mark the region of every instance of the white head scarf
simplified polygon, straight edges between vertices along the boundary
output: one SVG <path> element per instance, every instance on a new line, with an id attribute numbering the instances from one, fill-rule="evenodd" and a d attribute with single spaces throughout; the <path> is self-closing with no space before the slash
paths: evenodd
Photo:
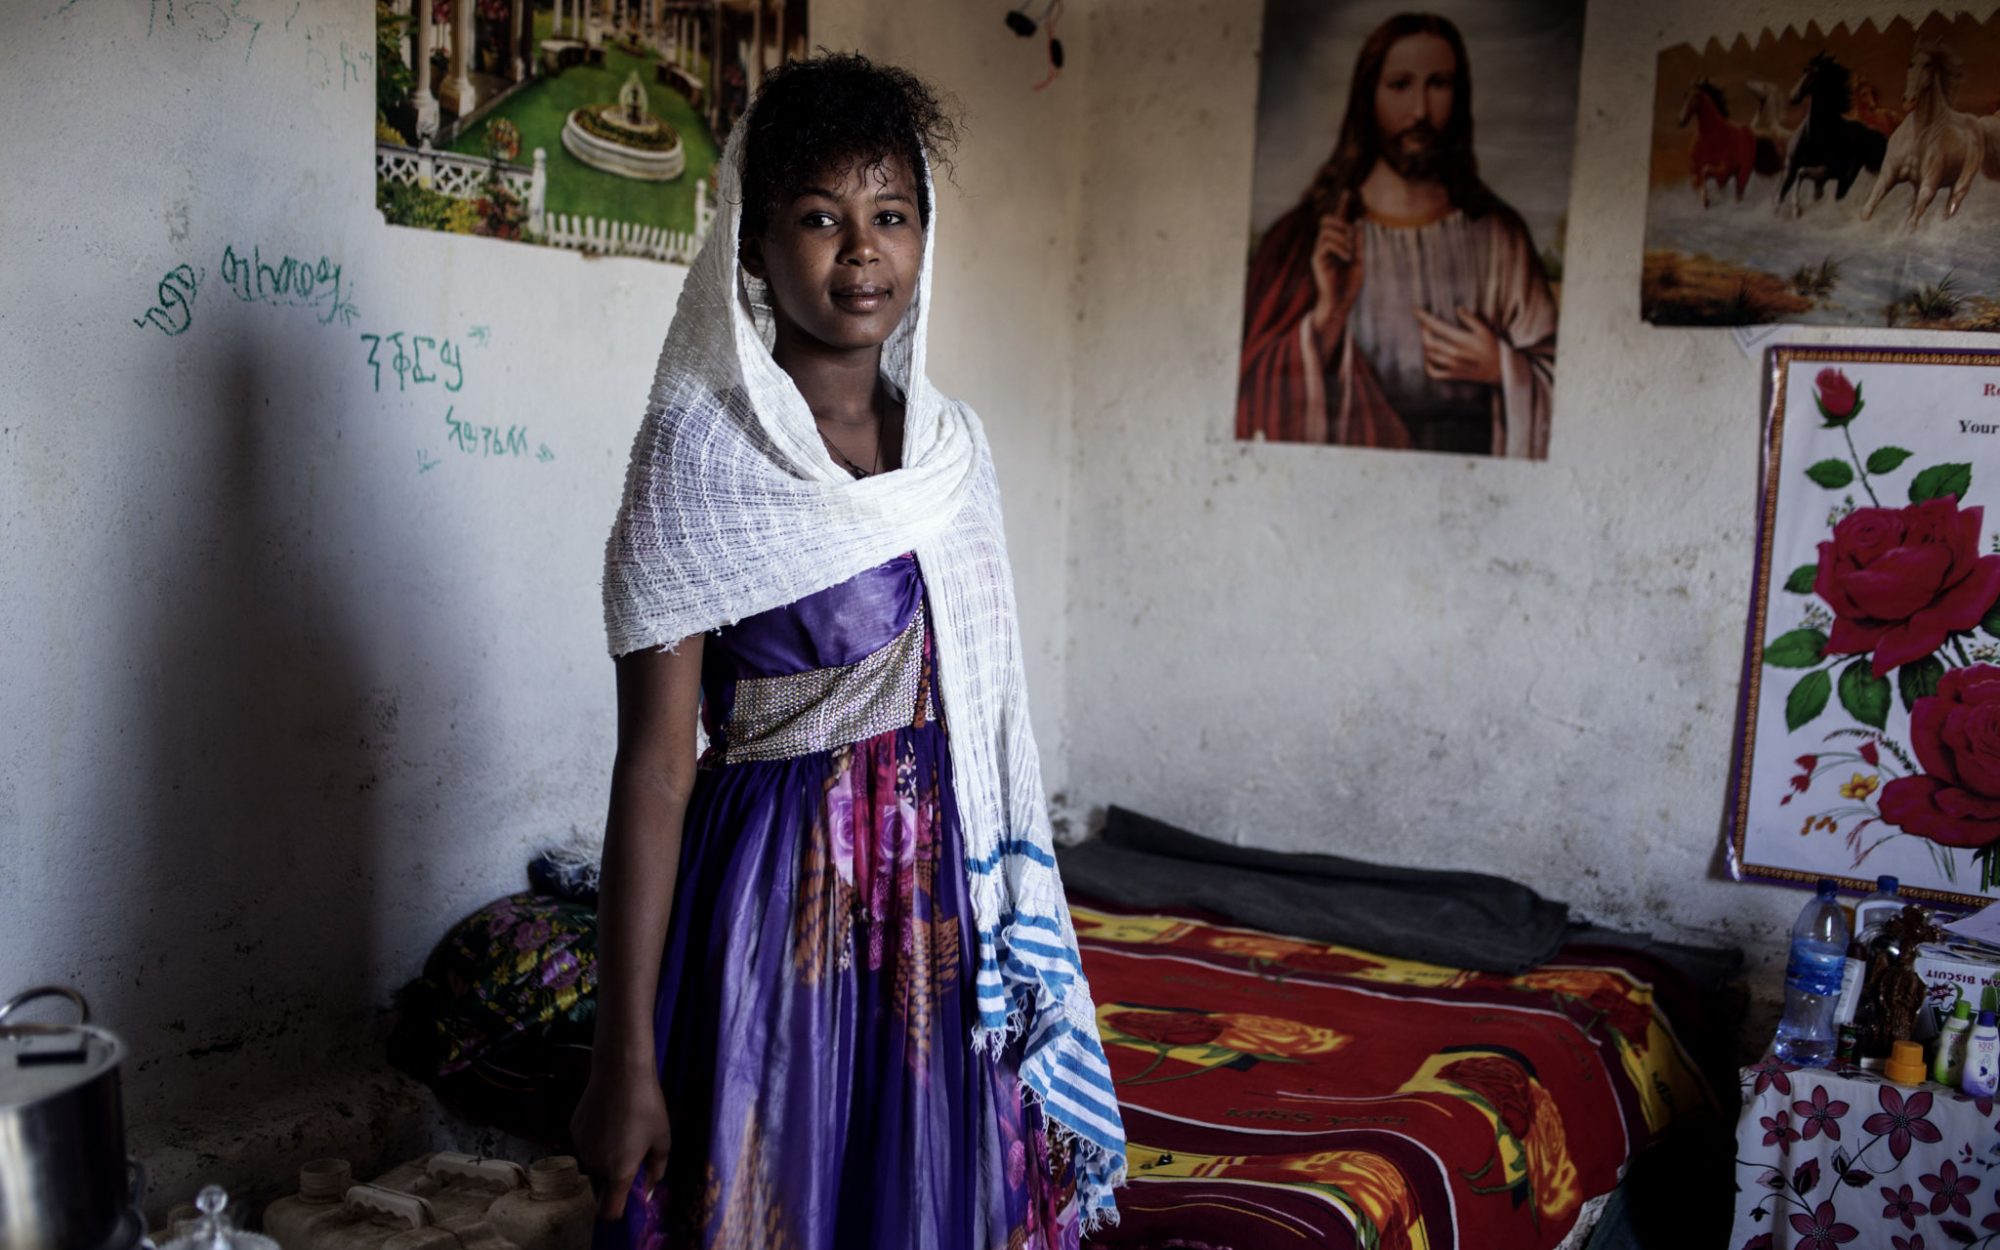
<path id="1" fill-rule="evenodd" d="M 937 216 L 934 194 L 915 297 L 883 349 L 881 372 L 905 399 L 902 467 L 856 481 L 831 459 L 801 392 L 772 357 L 768 310 L 759 310 L 738 260 L 744 124 L 736 126 L 720 165 L 719 215 L 688 276 L 659 361 L 650 402 L 633 447 L 622 504 L 607 549 L 603 600 L 612 655 L 673 643 L 832 586 L 909 550 L 918 553 L 937 639 L 939 692 L 952 730 L 950 749 L 977 932 L 977 1021 L 970 1044 L 994 1053 L 1025 1027 L 1019 1077 L 1061 1136 L 1072 1141 L 1085 1230 L 1118 1220 L 1112 1191 L 1125 1176 L 1123 1125 L 1055 863 L 1037 753 L 1029 725 L 1012 583 L 992 462 L 981 425 L 968 406 L 940 395 L 923 371 Z"/>

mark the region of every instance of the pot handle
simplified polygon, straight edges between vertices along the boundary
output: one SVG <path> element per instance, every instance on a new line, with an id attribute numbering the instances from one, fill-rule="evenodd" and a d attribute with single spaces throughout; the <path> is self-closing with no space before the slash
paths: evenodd
<path id="1" fill-rule="evenodd" d="M 59 997 L 67 999 L 75 1005 L 79 1013 L 79 1024 L 88 1024 L 90 1016 L 88 1005 L 81 993 L 73 988 L 51 984 L 32 988 L 17 994 L 0 1005 L 0 1022 L 4 1022 L 7 1015 L 28 1003 L 40 998 Z"/>

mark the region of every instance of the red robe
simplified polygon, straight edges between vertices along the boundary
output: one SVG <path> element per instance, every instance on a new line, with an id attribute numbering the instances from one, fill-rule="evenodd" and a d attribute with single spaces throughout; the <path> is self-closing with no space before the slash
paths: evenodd
<path id="1" fill-rule="evenodd" d="M 1264 236 L 1252 261 L 1248 280 L 1237 414 L 1237 437 L 1247 439 L 1259 436 L 1274 441 L 1329 442 L 1326 414 L 1336 410 L 1336 401 L 1351 412 L 1355 445 L 1403 449 L 1411 446 L 1410 436 L 1384 395 L 1364 359 L 1341 375 L 1343 396 L 1309 404 L 1308 386 L 1320 380 L 1321 366 L 1306 356 L 1299 330 L 1318 300 L 1310 258 L 1319 233 L 1319 219 L 1308 200 L 1281 216 Z M 1359 281 L 1361 260 L 1358 245 L 1353 265 Z M 1344 324 L 1330 329 L 1336 337 L 1344 336 Z"/>
<path id="2" fill-rule="evenodd" d="M 1403 449 L 1413 445 L 1409 430 L 1393 408 L 1365 355 L 1356 349 L 1344 315 L 1326 330 L 1335 345 L 1323 367 L 1308 324 L 1317 296 L 1310 263 L 1320 219 L 1308 200 L 1278 219 L 1260 242 L 1249 272 L 1237 413 L 1238 437 Z M 1546 457 L 1555 353 L 1556 303 L 1526 227 L 1512 211 L 1497 203 L 1478 221 L 1487 238 L 1471 310 L 1491 326 L 1499 342 L 1499 381 L 1493 388 L 1491 454 L 1540 459 Z M 1358 229 L 1353 275 L 1358 292 L 1366 279 Z"/>

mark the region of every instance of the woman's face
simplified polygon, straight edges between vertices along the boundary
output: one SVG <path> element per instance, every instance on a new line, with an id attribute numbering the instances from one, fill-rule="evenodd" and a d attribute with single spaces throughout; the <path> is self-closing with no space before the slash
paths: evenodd
<path id="1" fill-rule="evenodd" d="M 915 181 L 905 161 L 893 156 L 874 164 L 863 164 L 842 173 L 828 171 L 792 199 L 773 208 L 763 236 L 747 241 L 742 256 L 745 269 L 768 283 L 781 334 L 790 331 L 837 351 L 873 348 L 884 342 L 900 321 L 915 292 L 924 244 Z"/>

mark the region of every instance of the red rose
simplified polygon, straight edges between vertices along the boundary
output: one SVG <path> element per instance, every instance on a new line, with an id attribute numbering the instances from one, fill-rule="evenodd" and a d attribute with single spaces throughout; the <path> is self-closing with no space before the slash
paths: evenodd
<path id="1" fill-rule="evenodd" d="M 1591 992 L 1587 1000 L 1591 1008 L 1603 1013 L 1607 1024 L 1631 1044 L 1641 1046 L 1646 1042 L 1652 1015 L 1647 1005 L 1636 1002 L 1614 987 L 1605 986 Z"/>
<path id="2" fill-rule="evenodd" d="M 1858 411 L 1859 389 L 1840 370 L 1825 367 L 1816 377 L 1818 405 L 1823 416 L 1830 422 L 1844 422 L 1852 418 Z"/>
<path id="3" fill-rule="evenodd" d="M 1984 664 L 1944 672 L 1936 693 L 1918 700 L 1912 712 L 1910 732 L 1915 754 L 1924 774 L 1894 779 L 1882 789 L 1879 802 L 1884 821 L 1908 832 L 1949 846 L 1978 847 L 2000 840 L 2000 667 Z"/>
<path id="4" fill-rule="evenodd" d="M 1533 1096 L 1527 1075 L 1517 1062 L 1497 1056 L 1478 1056 L 1450 1062 L 1438 1070 L 1439 1077 L 1471 1091 L 1486 1101 L 1517 1140 L 1525 1138 L 1533 1122 Z"/>
<path id="5" fill-rule="evenodd" d="M 1872 671 L 1879 678 L 1905 663 L 1926 657 L 1942 645 L 1950 633 L 1973 629 L 2000 595 L 2000 555 L 1979 555 L 1983 507 L 1960 509 L 1955 498 L 1943 497 L 1900 509 L 1868 508 L 1855 510 L 1834 528 L 1832 541 L 1820 543 L 1815 590 L 1836 615 L 1825 654 L 1873 653 Z"/>
<path id="6" fill-rule="evenodd" d="M 1109 1014 L 1107 1021 L 1115 1029 L 1129 1036 L 1170 1046 L 1205 1045 L 1223 1033 L 1223 1023 L 1202 1013 L 1193 1011 L 1171 1012 L 1118 1011 Z"/>

